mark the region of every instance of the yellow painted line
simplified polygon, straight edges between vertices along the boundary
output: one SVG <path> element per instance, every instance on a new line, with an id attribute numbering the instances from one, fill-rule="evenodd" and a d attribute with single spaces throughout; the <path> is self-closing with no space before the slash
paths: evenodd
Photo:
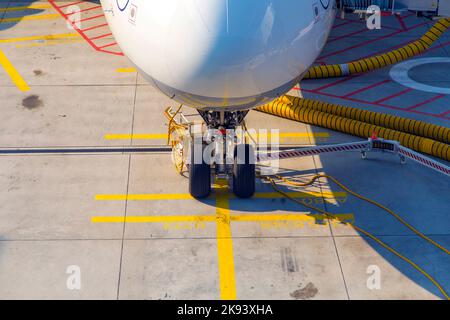
<path id="1" fill-rule="evenodd" d="M 231 221 L 242 222 L 260 222 L 283 221 L 302 221 L 323 220 L 327 219 L 327 216 L 322 214 L 310 214 L 307 212 L 300 214 L 255 214 L 233 215 L 231 217 Z M 340 221 L 354 221 L 354 214 L 336 214 L 335 218 Z"/>
<path id="2" fill-rule="evenodd" d="M 141 200 L 147 201 L 170 200 L 188 200 L 195 199 L 189 194 L 127 194 L 129 195 L 123 194 L 99 194 L 95 196 L 95 200 L 103 200 L 101 201 L 110 200 L 124 200 L 137 201 Z"/>
<path id="3" fill-rule="evenodd" d="M 217 217 L 213 216 L 129 216 L 125 217 L 121 216 L 95 216 L 90 219 L 94 223 L 156 223 L 181 222 L 215 222 Z"/>
<path id="4" fill-rule="evenodd" d="M 158 223 L 183 222 L 218 222 L 220 216 L 211 216 L 205 215 L 195 216 L 187 215 L 185 216 L 129 216 L 125 217 L 121 216 L 94 216 L 91 218 L 91 222 L 96 223 Z M 230 221 L 241 222 L 259 222 L 282 221 L 299 221 L 322 220 L 328 219 L 324 214 L 310 214 L 306 212 L 301 214 L 250 214 L 230 215 L 229 217 Z M 336 214 L 335 216 L 337 220 L 344 221 L 354 221 L 354 214 Z"/>
<path id="5" fill-rule="evenodd" d="M 0 21 L 1 24 L 15 22 L 24 21 L 37 20 L 41 20 L 56 19 L 62 17 L 58 14 L 44 14 L 40 15 L 36 15 L 19 17 L 9 18 L 5 18 Z"/>
<path id="6" fill-rule="evenodd" d="M 270 139 L 273 137 L 286 138 L 307 138 L 311 137 L 320 138 L 326 138 L 330 137 L 330 134 L 326 132 L 318 132 L 314 133 L 302 132 L 287 132 L 283 133 L 269 133 L 265 134 L 261 133 L 254 135 L 250 135 L 259 139 L 263 138 Z"/>
<path id="7" fill-rule="evenodd" d="M 138 71 L 134 68 L 119 68 L 115 70 L 117 71 L 115 72 L 124 73 L 135 73 Z"/>
<path id="8" fill-rule="evenodd" d="M 219 271 L 220 293 L 220 298 L 223 300 L 236 300 L 236 286 L 234 264 L 233 246 L 232 239 L 230 221 L 229 198 L 229 194 L 227 188 L 227 180 L 218 180 L 217 184 L 221 187 L 216 190 L 217 195 L 216 200 L 217 233 L 217 247 Z"/>
<path id="9" fill-rule="evenodd" d="M 168 136 L 168 134 L 108 134 L 104 136 L 104 139 L 109 140 L 127 140 L 131 139 L 138 140 L 153 140 L 162 139 L 167 140 Z"/>
<path id="10" fill-rule="evenodd" d="M 256 222 L 279 221 L 305 221 L 314 220 L 317 218 L 316 215 L 310 215 L 305 213 L 303 214 L 267 214 L 261 215 L 255 214 L 235 215 L 231 216 L 231 221 L 242 222 Z"/>
<path id="11" fill-rule="evenodd" d="M 65 45 L 77 43 L 84 42 L 84 40 L 80 38 L 81 39 L 61 40 L 52 40 L 35 43 L 35 42 L 30 43 L 18 44 L 15 45 L 16 48 L 25 48 L 36 47 L 49 46 L 63 44 Z"/>
<path id="12" fill-rule="evenodd" d="M 0 49 L 0 63 L 8 74 L 11 79 L 20 91 L 28 91 L 31 89 L 30 88 L 11 62 L 8 59 L 4 53 Z"/>
<path id="13" fill-rule="evenodd" d="M 125 217 L 121 216 L 95 216 L 90 219 L 94 223 L 148 223 L 171 222 L 215 222 L 218 220 L 222 219 L 220 215 L 216 216 L 201 215 L 197 216 L 193 215 L 187 215 L 185 216 L 129 216 Z M 319 219 L 321 220 L 328 218 L 324 215 L 320 214 L 310 214 L 306 212 L 301 214 L 251 214 L 229 215 L 229 220 L 239 222 L 254 222 L 277 221 L 303 221 Z M 354 219 L 354 214 L 336 214 L 336 218 L 340 220 L 345 220 Z"/>
<path id="14" fill-rule="evenodd" d="M 240 222 L 264 222 L 287 221 L 301 221 L 305 222 L 319 220 L 323 220 L 328 219 L 326 215 L 320 214 L 310 214 L 307 212 L 299 214 L 253 214 L 233 215 L 230 217 L 231 221 Z M 340 221 L 354 221 L 354 214 L 336 214 L 335 218 Z"/>
<path id="15" fill-rule="evenodd" d="M 63 34 L 56 34 L 52 35 L 36 36 L 24 37 L 14 38 L 4 39 L 0 39 L 0 43 L 6 43 L 23 42 L 27 41 L 46 40 L 54 40 L 71 39 L 78 38 L 81 36 L 77 33 L 67 33 Z"/>
<path id="16" fill-rule="evenodd" d="M 134 73 L 138 71 L 134 68 L 119 68 L 115 70 L 117 71 L 115 72 L 124 73 Z"/>
<path id="17" fill-rule="evenodd" d="M 275 136 L 281 138 L 281 139 L 286 138 L 311 138 L 309 137 L 318 138 L 327 138 L 331 135 L 325 132 L 309 133 L 305 132 L 286 132 L 288 133 L 270 134 L 260 134 L 252 135 L 252 137 L 256 137 L 256 139 L 267 138 L 265 139 L 270 139 Z M 138 140 L 155 140 L 162 139 L 166 140 L 169 136 L 166 134 L 161 134 L 106 134 L 104 137 L 105 140 L 131 140 L 129 139 Z"/>
<path id="18" fill-rule="evenodd" d="M 47 9 L 53 7 L 49 4 L 40 4 L 42 5 L 37 4 L 39 5 L 21 6 L 4 8 L 0 8 L 0 12 L 19 11 L 31 10 L 40 9 Z"/>
<path id="19" fill-rule="evenodd" d="M 123 201 L 127 200 L 134 201 L 149 201 L 172 200 L 190 200 L 195 199 L 189 194 L 119 194 L 98 194 L 95 196 L 95 200 L 104 201 Z M 295 198 L 319 198 L 323 197 L 329 199 L 333 199 L 337 197 L 342 198 L 347 198 L 347 192 L 316 192 L 312 191 L 308 192 L 287 192 L 288 195 Z M 275 199 L 284 198 L 284 196 L 276 192 L 270 192 L 266 193 L 255 193 L 254 198 L 257 199 Z M 236 197 L 230 194 L 228 199 L 235 199 Z"/>
<path id="20" fill-rule="evenodd" d="M 322 197 L 327 198 L 343 197 L 347 197 L 347 192 L 328 192 L 326 191 L 322 192 L 306 191 L 304 192 L 285 192 L 292 197 L 297 198 L 318 198 Z M 267 193 L 255 193 L 254 198 L 259 199 L 273 199 L 284 198 L 286 197 L 276 192 L 269 192 Z"/>

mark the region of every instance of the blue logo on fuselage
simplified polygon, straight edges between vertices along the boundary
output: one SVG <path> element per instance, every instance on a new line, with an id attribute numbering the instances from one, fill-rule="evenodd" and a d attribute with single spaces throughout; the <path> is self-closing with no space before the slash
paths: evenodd
<path id="1" fill-rule="evenodd" d="M 330 0 L 320 0 L 320 2 L 322 6 L 324 9 L 328 9 L 328 8 L 330 4 Z"/>
<path id="2" fill-rule="evenodd" d="M 124 11 L 127 7 L 129 3 L 130 0 L 116 0 L 117 6 L 120 11 Z"/>

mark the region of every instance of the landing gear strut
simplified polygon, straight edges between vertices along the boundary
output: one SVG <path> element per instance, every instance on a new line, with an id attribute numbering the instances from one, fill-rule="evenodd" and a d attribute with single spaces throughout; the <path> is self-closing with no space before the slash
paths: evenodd
<path id="1" fill-rule="evenodd" d="M 180 118 L 178 122 L 174 120 L 178 112 L 174 114 L 170 108 L 165 113 L 169 121 L 169 135 L 171 139 L 174 154 L 173 159 L 182 159 L 176 165 L 181 174 L 183 166 L 188 167 L 189 179 L 189 192 L 195 198 L 199 199 L 208 197 L 211 192 L 211 185 L 215 178 L 226 179 L 237 197 L 242 198 L 251 198 L 255 191 L 255 181 L 256 177 L 255 170 L 255 150 L 253 146 L 245 142 L 245 134 L 240 126 L 249 111 L 198 111 L 207 126 L 195 126 L 187 121 L 185 117 L 180 114 Z"/>

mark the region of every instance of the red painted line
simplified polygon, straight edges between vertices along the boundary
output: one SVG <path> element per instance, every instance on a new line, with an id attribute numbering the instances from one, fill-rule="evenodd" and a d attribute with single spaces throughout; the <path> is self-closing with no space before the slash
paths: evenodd
<path id="1" fill-rule="evenodd" d="M 362 57 L 358 59 L 358 60 L 367 58 L 376 55 L 384 53 L 389 52 L 396 49 L 413 42 L 415 40 L 409 40 L 405 42 L 404 42 L 388 48 L 382 49 L 384 50 L 377 51 L 368 55 Z"/>
<path id="2" fill-rule="evenodd" d="M 413 16 L 416 16 L 416 13 L 412 12 L 414 13 L 410 13 L 404 16 L 403 15 L 403 19 L 406 19 Z"/>
<path id="3" fill-rule="evenodd" d="M 419 111 L 414 109 L 410 110 L 403 108 L 384 104 L 361 100 L 362 99 L 349 98 L 345 98 L 345 100 L 365 104 L 369 104 L 394 110 L 408 112 L 418 114 L 444 119 L 450 120 L 450 118 L 441 116 L 442 115 Z M 323 95 L 331 98 L 344 99 L 340 96 L 323 92 L 318 94 Z M 305 92 L 315 93 L 317 93 L 312 90 L 304 89 L 301 90 Z"/>
<path id="4" fill-rule="evenodd" d="M 361 58 L 359 59 L 364 59 L 370 57 L 374 55 L 380 54 L 386 52 L 388 52 L 401 47 L 410 43 L 414 42 L 414 40 L 409 40 L 405 42 L 404 42 L 392 47 L 387 48 L 389 49 L 384 49 L 368 55 Z M 427 49 L 424 53 L 433 50 L 444 47 L 450 44 L 450 41 L 449 41 L 437 46 L 436 45 L 431 48 Z"/>
<path id="5" fill-rule="evenodd" d="M 443 44 L 436 46 L 433 47 L 429 49 L 427 50 L 430 51 L 441 48 L 448 46 L 450 43 L 450 41 L 446 42 L 444 42 Z"/>
<path id="6" fill-rule="evenodd" d="M 336 51 L 320 57 L 321 60 L 353 49 L 364 46 L 368 45 L 368 44 L 376 42 L 384 39 L 389 38 L 398 34 L 403 33 L 403 32 L 412 30 L 426 24 L 426 22 L 425 22 L 414 26 L 406 30 L 398 30 L 387 35 L 373 39 L 369 40 L 363 42 L 346 48 L 341 50 Z"/>
<path id="7" fill-rule="evenodd" d="M 374 88 L 380 86 L 389 82 L 391 82 L 391 80 L 383 80 L 383 81 L 367 86 L 352 92 L 347 94 L 344 96 L 341 97 L 343 98 L 347 98 L 357 94 Z"/>
<path id="8" fill-rule="evenodd" d="M 341 40 L 361 33 L 369 31 L 371 29 L 365 28 L 362 29 L 342 36 L 341 36 L 334 38 L 333 38 L 327 42 L 327 44 L 331 43 L 335 41 Z"/>
<path id="9" fill-rule="evenodd" d="M 101 8 L 101 5 L 97 6 L 96 6 L 81 10 L 70 13 L 67 13 L 67 16 L 73 15 L 73 14 L 85 12 L 93 10 L 100 8 Z"/>
<path id="10" fill-rule="evenodd" d="M 317 60 L 314 62 L 319 65 L 326 65 L 326 62 Z"/>
<path id="11" fill-rule="evenodd" d="M 347 25 L 351 23 L 351 21 L 346 21 L 344 22 L 333 26 L 332 29 L 335 29 L 345 25 Z"/>
<path id="12" fill-rule="evenodd" d="M 105 34 L 98 36 L 90 38 L 90 40 L 95 40 L 107 37 L 108 36 L 112 36 L 112 33 L 107 33 L 109 34 Z"/>
<path id="13" fill-rule="evenodd" d="M 82 19 L 77 22 L 82 22 L 96 19 L 104 17 L 104 16 L 105 15 L 102 14 L 98 15 Z"/>
<path id="14" fill-rule="evenodd" d="M 84 32 L 92 30 L 103 27 L 108 26 L 108 24 L 106 23 L 104 24 L 98 25 L 88 28 L 84 29 L 80 29 L 81 32 Z"/>
<path id="15" fill-rule="evenodd" d="M 406 30 L 407 28 L 407 27 L 402 17 L 401 16 L 396 14 L 395 16 L 400 25 L 403 30 Z"/>
<path id="16" fill-rule="evenodd" d="M 441 116 L 445 117 L 446 115 L 450 114 L 450 110 L 449 110 L 445 112 L 440 114 L 440 116 Z"/>
<path id="17" fill-rule="evenodd" d="M 387 48 L 384 49 L 359 58 L 360 59 L 364 59 L 376 55 L 392 51 L 393 50 L 397 49 L 406 45 L 410 43 L 414 42 L 414 40 L 409 40 L 407 41 L 394 46 Z M 449 41 L 437 46 L 436 45 L 431 48 L 428 49 L 423 52 L 424 53 L 440 48 L 447 46 L 450 44 L 450 41 Z"/>
<path id="18" fill-rule="evenodd" d="M 106 50 L 100 49 L 102 50 L 97 50 L 99 51 L 110 54 L 119 56 L 123 56 L 125 55 L 121 52 L 113 51 Z"/>
<path id="19" fill-rule="evenodd" d="M 59 6 L 57 7 L 60 9 L 74 5 L 80 4 L 85 2 L 83 1 L 76 1 L 78 2 L 73 2 L 65 5 Z M 53 2 L 52 0 L 51 2 Z"/>
<path id="20" fill-rule="evenodd" d="M 320 93 L 320 91 L 334 86 L 348 81 L 352 80 L 357 77 L 361 76 L 363 74 L 361 74 L 354 76 L 350 76 L 343 79 L 340 79 L 331 83 L 328 84 L 315 89 L 313 91 L 317 93 Z"/>
<path id="21" fill-rule="evenodd" d="M 54 0 L 48 0 L 51 5 L 68 21 L 70 22 L 74 29 L 93 47 L 96 48 L 95 44 L 91 41 L 87 37 L 83 32 L 83 31 L 79 29 L 73 21 L 70 21 L 71 20 L 67 18 L 69 17 L 61 10 L 61 7 L 58 7 L 54 2 Z"/>
<path id="22" fill-rule="evenodd" d="M 350 23 L 352 23 L 366 26 L 366 21 L 347 19 L 342 19 L 339 17 L 338 16 L 336 20 L 340 20 L 347 21 Z M 389 26 L 384 26 L 383 24 L 382 28 L 386 29 L 395 30 L 397 31 L 401 29 L 398 28 L 391 27 Z"/>
<path id="23" fill-rule="evenodd" d="M 371 56 L 374 54 L 382 53 L 390 51 L 401 47 L 407 44 L 414 42 L 416 40 L 409 40 L 407 41 L 394 46 L 387 48 L 389 49 L 384 49 L 376 52 L 367 56 L 362 57 L 361 59 L 363 59 Z M 404 19 L 415 15 L 414 13 L 404 17 Z M 407 31 L 417 27 L 420 26 L 419 24 L 418 26 L 414 26 L 409 29 L 403 31 Z M 438 47 L 433 47 L 424 52 L 431 50 Z M 449 43 L 445 43 L 447 44 L 443 44 L 442 46 L 444 46 Z M 439 47 L 441 47 L 440 45 Z"/>
<path id="24" fill-rule="evenodd" d="M 112 46 L 117 44 L 117 42 L 115 42 L 99 47 L 99 49 L 101 49 Z"/>
<path id="25" fill-rule="evenodd" d="M 446 96 L 445 94 L 441 94 L 426 100 L 417 104 L 407 108 L 407 110 L 412 110 L 422 106 L 431 102 L 433 102 Z"/>
<path id="26" fill-rule="evenodd" d="M 48 1 L 61 16 L 65 19 L 70 22 L 73 27 L 88 44 L 97 51 L 101 51 L 107 53 L 115 55 L 123 56 L 123 52 L 116 52 L 99 49 L 95 44 L 84 32 L 106 26 L 109 25 L 106 23 L 101 25 L 93 26 L 93 27 L 81 30 L 81 29 L 77 27 L 76 23 L 70 20 L 66 14 L 61 10 L 61 7 L 57 6 L 54 2 L 54 0 L 48 0 Z M 82 2 L 84 1 L 79 1 Z"/>
<path id="27" fill-rule="evenodd" d="M 392 99 L 396 97 L 400 96 L 414 90 L 408 88 L 392 95 L 386 97 L 376 101 L 374 103 L 378 104 Z"/>

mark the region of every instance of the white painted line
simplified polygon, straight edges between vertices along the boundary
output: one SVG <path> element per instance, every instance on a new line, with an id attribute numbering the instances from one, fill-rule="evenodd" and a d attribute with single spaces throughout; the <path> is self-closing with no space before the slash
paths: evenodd
<path id="1" fill-rule="evenodd" d="M 440 87 L 423 84 L 416 81 L 410 78 L 408 72 L 413 68 L 422 65 L 436 63 L 446 63 L 450 64 L 450 58 L 440 57 L 434 57 L 430 58 L 424 58 L 406 61 L 402 63 L 395 65 L 390 71 L 390 77 L 395 81 L 403 86 L 417 90 L 422 91 L 440 94 L 450 94 L 450 88 Z"/>

